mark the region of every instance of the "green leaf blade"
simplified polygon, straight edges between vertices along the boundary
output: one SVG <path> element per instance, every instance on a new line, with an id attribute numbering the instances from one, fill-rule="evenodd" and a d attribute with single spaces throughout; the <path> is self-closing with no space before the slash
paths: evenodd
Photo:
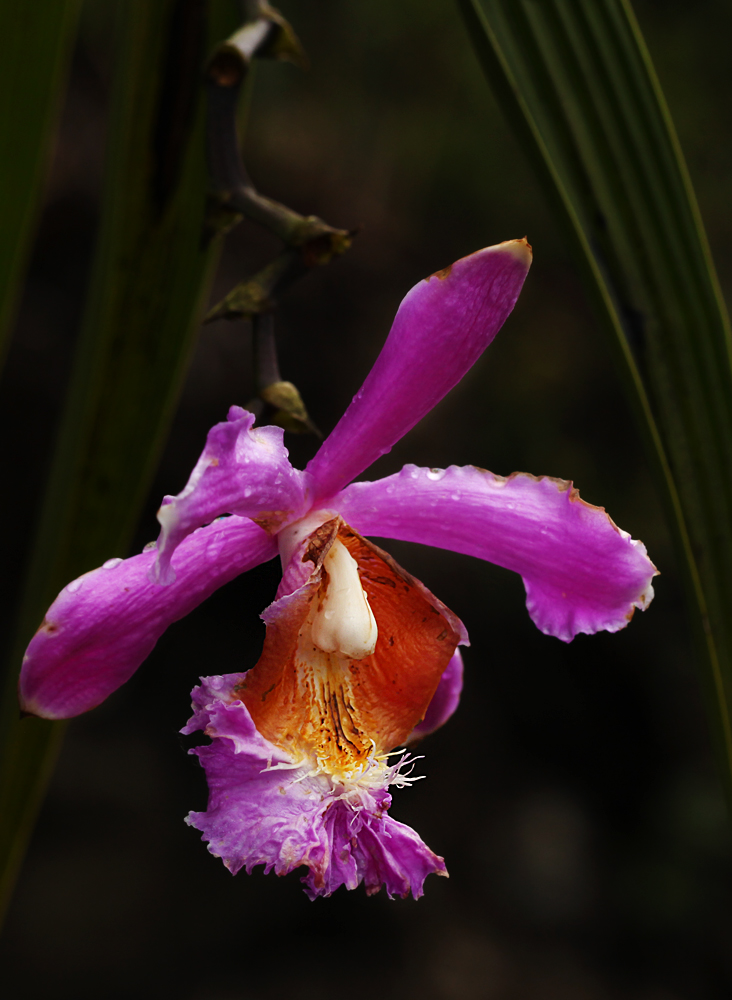
<path id="1" fill-rule="evenodd" d="M 57 592 L 72 578 L 127 550 L 165 438 L 194 343 L 217 254 L 217 244 L 205 245 L 202 239 L 207 197 L 202 70 L 208 46 L 231 32 L 239 14 L 234 0 L 214 0 L 207 6 L 199 2 L 127 0 L 120 7 L 120 41 L 100 230 L 83 325 L 20 612 L 16 648 L 9 664 L 0 713 L 0 914 L 9 899 L 60 743 L 64 724 L 35 719 L 18 720 L 16 685 L 21 654 Z M 167 150 L 159 135 L 168 107 L 171 73 L 194 90 L 190 116 L 181 129 L 169 130 Z M 198 52 L 180 43 L 197 31 L 202 43 Z M 177 61 L 179 43 L 184 62 Z"/>
<path id="2" fill-rule="evenodd" d="M 590 292 L 610 333 L 633 407 L 653 457 L 685 573 L 689 599 L 704 660 L 715 731 L 728 785 L 732 793 L 732 631 L 728 611 L 732 604 L 732 358 L 729 322 L 679 143 L 653 67 L 628 0 L 458 0 L 477 54 L 505 112 L 516 128 L 573 243 Z"/>
<path id="3" fill-rule="evenodd" d="M 4 358 L 38 216 L 44 181 L 71 52 L 80 0 L 47 0 L 42 4 L 0 0 L 0 219 L 0 366 Z"/>

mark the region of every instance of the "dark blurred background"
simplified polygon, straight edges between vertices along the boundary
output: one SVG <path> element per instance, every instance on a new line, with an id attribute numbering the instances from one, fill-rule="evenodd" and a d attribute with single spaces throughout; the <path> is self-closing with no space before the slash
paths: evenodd
<path id="1" fill-rule="evenodd" d="M 310 72 L 274 63 L 258 66 L 245 152 L 251 174 L 262 192 L 359 234 L 347 256 L 310 275 L 288 294 L 277 317 L 282 374 L 299 384 L 314 421 L 327 433 L 370 368 L 401 298 L 415 281 L 479 247 L 527 234 L 535 261 L 518 306 L 495 343 L 458 389 L 369 473 L 369 478 L 398 470 L 405 461 L 432 466 L 474 463 L 505 475 L 516 469 L 568 478 L 646 545 L 662 572 L 654 604 L 619 635 L 581 636 L 568 646 L 538 633 L 527 616 L 520 578 L 466 557 L 389 542 L 389 551 L 463 618 L 471 634 L 463 702 L 450 724 L 423 744 L 425 781 L 395 794 L 392 815 L 413 826 L 447 862 L 451 879 L 430 878 L 419 903 L 341 890 L 329 900 L 307 901 L 297 876 L 231 876 L 182 819 L 207 800 L 203 773 L 177 733 L 189 714 L 189 691 L 199 675 L 247 669 L 259 655 L 264 629 L 257 615 L 273 598 L 279 572 L 274 562 L 238 579 L 169 631 L 136 677 L 101 708 L 72 723 L 2 939 L 3 995 L 13 1000 L 180 997 L 184 1000 L 296 1000 L 381 997 L 385 1000 L 718 1000 L 732 991 L 732 904 L 729 832 L 711 753 L 674 559 L 658 501 L 602 332 L 588 309 L 572 261 L 525 160 L 481 76 L 455 8 L 449 0 L 279 0 L 311 56 Z M 110 3 L 86 3 L 41 225 L 0 403 L 6 488 L 2 492 L 3 615 L 8 628 L 47 466 L 81 311 L 96 230 L 114 40 Z M 681 136 L 726 295 L 732 291 L 732 61 L 729 57 L 732 11 L 726 0 L 637 0 L 635 5 Z M 135 548 L 157 536 L 155 512 L 162 494 L 180 491 L 213 423 L 253 395 L 249 328 L 242 322 L 205 326 Z M 228 239 L 212 299 L 270 258 L 277 244 L 246 223 Z M 316 450 L 314 438 L 289 436 L 292 459 L 301 466 Z"/>

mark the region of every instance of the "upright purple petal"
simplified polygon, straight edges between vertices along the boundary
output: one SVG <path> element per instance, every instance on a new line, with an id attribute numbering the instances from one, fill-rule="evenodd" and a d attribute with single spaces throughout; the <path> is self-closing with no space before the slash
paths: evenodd
<path id="1" fill-rule="evenodd" d="M 474 467 L 431 470 L 408 465 L 398 474 L 376 482 L 354 483 L 333 504 L 344 519 L 361 534 L 418 542 L 473 555 L 522 574 L 526 589 L 529 614 L 541 631 L 569 642 L 576 634 L 618 630 L 626 626 L 636 608 L 644 609 L 653 597 L 651 581 L 656 572 L 643 545 L 618 528 L 603 509 L 583 502 L 570 482 L 520 473 L 504 478 Z"/>
<path id="2" fill-rule="evenodd" d="M 463 662 L 460 650 L 456 649 L 442 676 L 434 695 L 429 705 L 422 721 L 415 726 L 407 741 L 408 744 L 434 732 L 447 722 L 457 708 L 460 700 L 463 684 Z"/>
<path id="3" fill-rule="evenodd" d="M 157 516 L 162 526 L 158 545 L 158 557 L 154 571 L 157 581 L 171 583 L 175 576 L 170 569 L 170 558 L 175 548 L 190 532 L 224 514 L 233 514 L 253 519 L 271 532 L 284 521 L 302 515 L 308 507 L 306 496 L 307 475 L 291 466 L 283 440 L 283 429 L 271 426 L 253 428 L 256 416 L 234 405 L 229 412 L 227 421 L 215 425 L 209 432 L 204 450 L 192 472 L 185 488 L 177 496 L 165 498 Z"/>
<path id="4" fill-rule="evenodd" d="M 148 576 L 156 554 L 153 549 L 125 560 L 111 558 L 104 565 L 72 582 L 59 594 L 27 650 L 18 684 L 22 710 L 49 719 L 69 718 L 95 707 L 129 678 L 149 654 L 160 636 L 171 623 L 183 617 L 231 578 L 277 555 L 276 542 L 262 529 L 247 519 L 229 516 L 195 532 L 183 541 L 175 555 L 176 582 L 168 586 L 152 583 Z"/>
<path id="5" fill-rule="evenodd" d="M 431 852 L 414 831 L 386 815 L 392 799 L 385 786 L 343 782 L 313 767 L 315 761 L 306 757 L 297 761 L 268 741 L 257 730 L 245 705 L 232 696 L 233 689 L 245 679 L 244 673 L 203 678 L 201 687 L 194 689 L 194 714 L 183 733 L 204 730 L 213 743 L 193 749 L 206 771 L 210 798 L 205 812 L 190 812 L 187 822 L 201 831 L 213 855 L 221 858 L 233 875 L 243 867 L 249 872 L 258 865 L 281 876 L 303 865 L 310 870 L 303 880 L 309 897 L 328 896 L 342 885 L 351 890 L 363 883 L 369 895 L 384 886 L 389 896 L 421 895 L 424 880 L 429 873 L 446 874 L 443 860 Z"/>
<path id="6" fill-rule="evenodd" d="M 478 251 L 417 284 L 402 301 L 385 344 L 371 372 L 347 410 L 307 468 L 313 476 L 316 501 L 332 496 L 387 451 L 455 386 L 490 343 L 514 307 L 531 262 L 531 250 L 525 239 L 510 241 Z"/>

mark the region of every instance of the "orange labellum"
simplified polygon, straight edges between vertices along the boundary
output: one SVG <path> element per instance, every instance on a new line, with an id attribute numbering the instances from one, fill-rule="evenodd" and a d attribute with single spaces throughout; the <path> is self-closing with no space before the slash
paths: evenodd
<path id="1" fill-rule="evenodd" d="M 235 691 L 248 708 L 261 735 L 295 755 L 306 754 L 317 757 L 329 771 L 348 771 L 365 763 L 370 756 L 384 753 L 403 743 L 417 723 L 421 720 L 461 636 L 459 620 L 418 581 L 409 575 L 386 553 L 357 534 L 338 517 L 319 527 L 310 537 L 302 560 L 315 564 L 310 580 L 300 591 L 280 600 L 276 617 L 269 621 L 262 656 Z M 359 660 L 319 649 L 312 641 L 311 622 L 327 593 L 330 578 L 322 562 L 337 538 L 356 561 L 360 580 L 379 629 L 374 653 Z"/>

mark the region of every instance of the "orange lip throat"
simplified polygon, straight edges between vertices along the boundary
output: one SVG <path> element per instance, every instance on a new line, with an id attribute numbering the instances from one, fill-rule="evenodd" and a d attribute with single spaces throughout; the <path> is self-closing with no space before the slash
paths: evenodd
<path id="1" fill-rule="evenodd" d="M 267 631 L 262 656 L 234 692 L 246 705 L 260 734 L 294 756 L 310 756 L 325 770 L 335 775 L 362 769 L 367 762 L 403 743 L 422 718 L 463 633 L 461 622 L 417 580 L 408 574 L 386 553 L 357 534 L 337 516 L 321 525 L 309 537 L 300 560 L 313 563 L 313 571 L 303 587 L 272 605 L 267 614 Z M 313 640 L 313 623 L 327 600 L 332 582 L 325 557 L 338 541 L 356 562 L 360 584 L 379 630 L 373 652 L 357 660 L 342 651 L 323 651 Z"/>

